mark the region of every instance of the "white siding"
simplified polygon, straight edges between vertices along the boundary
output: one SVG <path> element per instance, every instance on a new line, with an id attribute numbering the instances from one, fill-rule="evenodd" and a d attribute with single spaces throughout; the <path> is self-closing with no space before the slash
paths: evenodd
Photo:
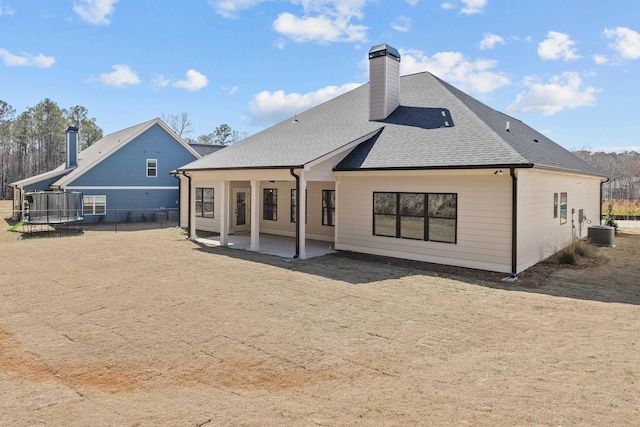
<path id="1" fill-rule="evenodd" d="M 337 194 L 338 216 L 336 249 L 382 255 L 437 263 L 509 273 L 511 268 L 511 177 L 507 174 L 498 177 L 490 170 L 461 172 L 457 174 L 432 172 L 415 172 L 400 176 L 393 172 L 381 172 L 377 174 L 340 174 Z M 430 192 L 457 193 L 458 212 L 457 217 L 457 243 L 453 244 L 373 236 L 373 193 L 381 191 L 396 192 Z"/>
<path id="2" fill-rule="evenodd" d="M 518 174 L 518 194 L 519 198 L 518 215 L 518 271 L 522 271 L 540 261 L 545 259 L 572 242 L 573 237 L 579 238 L 587 236 L 588 223 L 583 224 L 582 231 L 578 222 L 578 215 L 579 209 L 583 209 L 586 216 L 593 226 L 599 224 L 600 202 L 600 181 L 598 177 L 552 171 L 534 168 L 535 169 L 519 169 Z M 558 207 L 558 218 L 553 218 L 553 199 L 554 193 L 558 193 L 558 199 L 563 192 L 567 192 L 567 222 L 560 225 L 560 207 Z M 576 213 L 571 214 L 574 208 Z"/>

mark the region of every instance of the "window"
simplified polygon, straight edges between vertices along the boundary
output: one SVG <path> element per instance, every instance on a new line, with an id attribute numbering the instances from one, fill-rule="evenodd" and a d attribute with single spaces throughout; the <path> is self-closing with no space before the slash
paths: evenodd
<path id="1" fill-rule="evenodd" d="M 410 193 L 374 192 L 373 197 L 373 235 L 410 239 L 456 243 L 457 236 L 456 232 L 457 224 L 457 194 L 447 193 Z"/>
<path id="2" fill-rule="evenodd" d="M 296 220 L 297 203 L 296 196 L 297 190 L 292 188 L 291 193 L 291 217 L 290 221 L 295 224 Z M 305 209 L 305 223 L 307 223 L 308 217 L 308 209 Z M 305 207 L 309 206 L 308 205 L 308 197 L 305 197 Z M 307 195 L 307 191 L 305 189 L 305 195 Z"/>
<path id="3" fill-rule="evenodd" d="M 553 219 L 558 218 L 558 193 L 554 193 L 553 206 Z"/>
<path id="4" fill-rule="evenodd" d="M 157 159 L 147 159 L 146 162 L 147 177 L 157 177 Z"/>
<path id="5" fill-rule="evenodd" d="M 335 225 L 335 190 L 322 190 L 322 225 L 333 226 Z"/>
<path id="6" fill-rule="evenodd" d="M 83 215 L 106 215 L 106 195 L 83 195 Z"/>
<path id="7" fill-rule="evenodd" d="M 196 200 L 195 204 L 196 214 L 195 212 L 196 217 L 214 218 L 214 188 L 196 188 Z"/>
<path id="8" fill-rule="evenodd" d="M 567 222 L 567 194 L 567 192 L 560 193 L 560 224 L 563 224 Z"/>
<path id="9" fill-rule="evenodd" d="M 277 221 L 277 189 L 263 189 L 263 219 L 268 220 Z"/>

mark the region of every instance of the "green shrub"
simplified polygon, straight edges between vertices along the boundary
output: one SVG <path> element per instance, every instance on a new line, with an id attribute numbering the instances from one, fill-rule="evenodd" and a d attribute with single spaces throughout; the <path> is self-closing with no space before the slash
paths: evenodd
<path id="1" fill-rule="evenodd" d="M 614 227 L 614 233 L 617 234 L 618 232 L 618 224 L 615 220 L 614 217 L 613 208 L 613 204 L 609 203 L 607 210 L 603 218 L 603 225 Z"/>
<path id="2" fill-rule="evenodd" d="M 128 211 L 126 215 L 125 222 L 127 222 L 128 223 L 133 221 L 133 215 L 131 211 Z"/>

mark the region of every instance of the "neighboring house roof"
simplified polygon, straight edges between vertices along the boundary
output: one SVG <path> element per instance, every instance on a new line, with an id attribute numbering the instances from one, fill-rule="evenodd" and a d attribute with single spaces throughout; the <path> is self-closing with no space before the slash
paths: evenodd
<path id="1" fill-rule="evenodd" d="M 45 180 L 54 178 L 71 172 L 75 168 L 65 168 L 66 164 L 63 164 L 58 167 L 50 171 L 46 172 L 30 177 L 9 184 L 10 187 L 22 188 Z"/>
<path id="2" fill-rule="evenodd" d="M 194 143 L 190 143 L 189 146 L 193 148 L 199 155 L 203 157 L 219 150 L 226 147 L 225 145 L 211 144 Z"/>
<path id="3" fill-rule="evenodd" d="M 178 170 L 301 167 L 374 132 L 374 136 L 359 145 L 337 166 L 336 170 L 417 169 L 545 166 L 604 176 L 597 170 L 524 123 L 489 107 L 429 73 L 425 72 L 401 77 L 400 106 L 385 120 L 369 121 L 369 83 L 364 85 L 304 112 L 228 147 L 182 167 Z M 505 130 L 509 121 L 509 131 Z"/>
<path id="4" fill-rule="evenodd" d="M 88 171 L 112 154 L 148 129 L 157 124 L 160 126 L 197 158 L 202 157 L 174 132 L 160 119 L 157 118 L 152 120 L 130 127 L 108 135 L 97 141 L 82 151 L 78 155 L 78 166 L 68 174 L 62 177 L 51 185 L 53 187 L 63 188 Z"/>

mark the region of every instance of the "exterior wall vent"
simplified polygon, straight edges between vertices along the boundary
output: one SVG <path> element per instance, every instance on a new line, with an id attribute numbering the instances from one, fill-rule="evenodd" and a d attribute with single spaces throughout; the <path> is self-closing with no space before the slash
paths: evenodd
<path id="1" fill-rule="evenodd" d="M 370 76 L 369 89 L 369 120 L 384 120 L 399 106 L 400 92 L 400 53 L 394 48 L 385 44 L 373 46 L 369 52 L 369 72 Z"/>

